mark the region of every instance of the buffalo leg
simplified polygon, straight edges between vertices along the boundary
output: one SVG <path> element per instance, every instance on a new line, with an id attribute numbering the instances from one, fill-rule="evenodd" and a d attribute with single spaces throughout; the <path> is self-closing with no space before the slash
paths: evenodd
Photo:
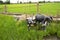
<path id="1" fill-rule="evenodd" d="M 41 29 L 44 30 L 46 29 L 46 26 L 42 26 Z"/>
<path id="2" fill-rule="evenodd" d="M 28 29 L 30 32 L 31 25 L 32 24 L 28 24 Z"/>

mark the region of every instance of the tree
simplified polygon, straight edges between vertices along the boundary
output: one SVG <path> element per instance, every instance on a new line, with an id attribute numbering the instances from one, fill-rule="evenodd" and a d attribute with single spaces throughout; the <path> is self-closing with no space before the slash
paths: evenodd
<path id="1" fill-rule="evenodd" d="M 20 1 L 20 4 L 22 4 L 22 1 Z"/>
<path id="2" fill-rule="evenodd" d="M 43 3 L 43 1 L 39 1 L 39 3 Z"/>
<path id="3" fill-rule="evenodd" d="M 31 3 L 31 1 L 28 2 Z"/>
<path id="4" fill-rule="evenodd" d="M 10 4 L 10 0 L 6 0 L 5 4 L 6 2 L 6 4 Z"/>
<path id="5" fill-rule="evenodd" d="M 0 0 L 0 4 L 3 4 L 3 2 L 4 1 Z"/>

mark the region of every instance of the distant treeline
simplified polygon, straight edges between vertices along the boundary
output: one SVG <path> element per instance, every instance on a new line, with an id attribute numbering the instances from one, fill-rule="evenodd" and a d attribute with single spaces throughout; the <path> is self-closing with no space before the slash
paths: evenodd
<path id="1" fill-rule="evenodd" d="M 60 1 L 53 1 L 55 2 L 47 1 L 48 2 L 44 1 L 40 1 L 37 3 L 60 3 Z M 0 1 L 0 4 L 10 4 L 10 1 L 5 1 L 7 2 Z M 17 4 L 22 4 L 23 3 L 22 1 L 18 2 L 17 0 Z M 30 2 L 24 2 L 25 3 L 36 3 L 38 2 L 34 2 L 28 1 Z M 12 4 L 12 3 L 11 2 L 11 4 Z"/>
<path id="2" fill-rule="evenodd" d="M 9 4 L 10 4 L 10 1 L 5 1 L 7 2 L 0 1 L 0 4 L 6 4 L 4 3 Z"/>

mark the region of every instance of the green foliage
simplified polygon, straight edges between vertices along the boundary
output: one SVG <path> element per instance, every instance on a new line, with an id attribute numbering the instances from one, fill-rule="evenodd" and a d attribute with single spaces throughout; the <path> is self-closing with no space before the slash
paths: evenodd
<path id="1" fill-rule="evenodd" d="M 15 23 L 16 23 L 13 18 L 14 17 L 6 16 L 8 15 L 3 16 L 5 15 L 0 15 L 0 40 L 16 40 L 17 34 L 16 36 L 17 32 L 16 34 L 17 31 Z"/>
<path id="2" fill-rule="evenodd" d="M 0 12 L 3 12 L 4 10 L 4 5 L 2 4 L 0 4 Z"/>
<path id="3" fill-rule="evenodd" d="M 29 3 L 32 3 L 30 0 Z"/>
<path id="4" fill-rule="evenodd" d="M 39 3 L 44 3 L 41 1 L 39 1 Z"/>
<path id="5" fill-rule="evenodd" d="M 52 23 L 47 27 L 47 32 L 48 30 L 49 34 L 54 35 L 56 32 L 57 34 L 57 27 L 56 23 Z"/>
<path id="6" fill-rule="evenodd" d="M 29 4 L 7 4 L 7 12 L 8 12 L 21 13 L 30 14 L 34 13 L 35 15 L 37 12 L 37 4 L 31 4 L 33 3 Z M 39 6 L 39 13 L 42 14 L 42 13 L 48 15 L 54 15 L 54 16 L 58 13 L 59 15 L 60 11 L 59 12 L 60 8 L 60 3 L 40 3 Z M 4 8 L 4 6 L 0 5 L 0 12 L 5 10 L 3 10 Z"/>
<path id="7" fill-rule="evenodd" d="M 3 4 L 3 1 L 1 0 L 0 3 L 1 4 Z"/>
<path id="8" fill-rule="evenodd" d="M 19 31 L 21 34 L 20 35 L 22 36 L 21 38 L 22 38 L 21 40 L 42 40 L 44 36 L 47 36 L 48 35 L 49 36 L 51 33 L 52 35 L 56 35 L 55 33 L 58 33 L 58 37 L 60 35 L 60 32 L 58 32 L 58 27 L 59 25 L 58 26 L 56 22 L 53 22 L 49 24 L 48 26 L 46 27 L 46 30 L 36 30 L 36 29 L 33 29 L 31 28 L 31 30 L 29 32 L 28 29 L 26 25 L 27 25 L 25 21 L 20 22 L 19 26 L 22 27 L 19 29 L 20 31 Z M 59 30 L 60 30 L 60 27 Z M 25 34 L 25 33 L 27 33 Z M 60 23 L 59 23 L 60 24 Z M 24 36 L 23 36 L 24 35 Z"/>
<path id="9" fill-rule="evenodd" d="M 60 39 L 60 21 L 57 21 L 57 35 Z"/>
<path id="10" fill-rule="evenodd" d="M 33 27 L 32 26 L 30 31 L 28 31 L 28 27 L 27 26 L 26 21 L 23 20 L 23 21 L 16 22 L 13 17 L 5 15 L 0 15 L 0 40 L 43 40 L 43 37 L 50 34 L 55 35 L 53 34 L 57 33 L 57 36 L 60 37 L 60 22 L 59 21 L 57 22 L 53 22 L 49 24 L 46 28 L 46 30 L 38 30 Z M 34 28 L 34 29 L 33 30 L 33 28 Z"/>
<path id="11" fill-rule="evenodd" d="M 20 1 L 20 4 L 22 4 L 22 1 Z"/>
<path id="12" fill-rule="evenodd" d="M 6 0 L 5 4 L 6 2 L 6 4 L 10 4 L 10 0 Z"/>

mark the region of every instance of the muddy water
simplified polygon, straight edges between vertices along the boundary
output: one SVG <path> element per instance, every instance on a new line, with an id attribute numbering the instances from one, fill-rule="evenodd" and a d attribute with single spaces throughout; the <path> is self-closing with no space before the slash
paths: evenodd
<path id="1" fill-rule="evenodd" d="M 49 37 L 44 37 L 43 40 L 60 40 L 57 36 L 47 36 Z"/>

